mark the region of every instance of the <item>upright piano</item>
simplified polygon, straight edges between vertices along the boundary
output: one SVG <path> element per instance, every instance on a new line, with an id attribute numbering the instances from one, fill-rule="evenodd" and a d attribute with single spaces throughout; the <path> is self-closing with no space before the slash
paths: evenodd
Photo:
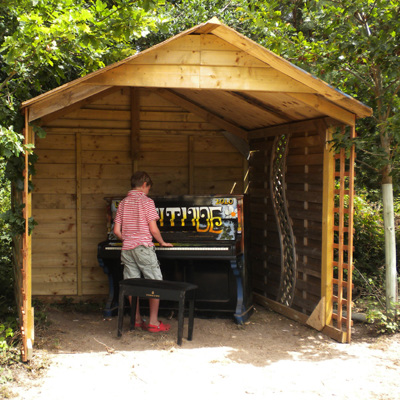
<path id="1" fill-rule="evenodd" d="M 173 196 L 153 197 L 159 216 L 158 226 L 165 241 L 172 243 L 174 247 L 162 247 L 155 243 L 157 253 L 164 279 L 189 282 L 198 285 L 196 297 L 196 312 L 207 314 L 232 314 L 238 324 L 244 323 L 252 313 L 253 307 L 246 251 L 245 214 L 245 197 L 236 195 L 216 196 L 186 196 Z M 108 239 L 98 244 L 98 262 L 109 278 L 109 295 L 104 312 L 107 317 L 116 312 L 118 305 L 118 284 L 122 277 L 123 267 L 120 262 L 121 249 L 122 243 L 113 235 L 113 220 L 121 198 L 107 198 L 107 209 Z"/>

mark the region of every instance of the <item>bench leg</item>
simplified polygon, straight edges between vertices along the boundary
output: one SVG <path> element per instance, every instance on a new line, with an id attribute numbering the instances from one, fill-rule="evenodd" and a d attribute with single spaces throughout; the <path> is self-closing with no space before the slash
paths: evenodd
<path id="1" fill-rule="evenodd" d="M 194 300 L 192 297 L 189 302 L 189 314 L 188 333 L 188 340 L 191 341 L 193 337 L 194 321 Z"/>
<path id="2" fill-rule="evenodd" d="M 117 335 L 119 338 L 122 334 L 123 319 L 124 313 L 124 298 L 125 298 L 124 294 L 124 290 L 120 288 L 119 295 L 118 315 L 118 324 Z"/>
<path id="3" fill-rule="evenodd" d="M 183 331 L 184 323 L 184 313 L 185 297 L 185 293 L 182 293 L 180 297 L 179 302 L 178 321 L 178 336 L 177 343 L 180 347 L 182 344 Z"/>
<path id="4" fill-rule="evenodd" d="M 135 330 L 136 311 L 137 304 L 138 298 L 135 296 L 131 296 L 130 313 L 130 330 Z"/>

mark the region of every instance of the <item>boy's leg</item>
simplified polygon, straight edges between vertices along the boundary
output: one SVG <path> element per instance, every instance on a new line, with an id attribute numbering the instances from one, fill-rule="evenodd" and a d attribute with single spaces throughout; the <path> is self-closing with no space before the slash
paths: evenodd
<path id="1" fill-rule="evenodd" d="M 149 305 L 150 309 L 149 322 L 150 325 L 159 325 L 158 314 L 159 307 L 160 301 L 159 299 L 149 299 Z"/>
<path id="2" fill-rule="evenodd" d="M 143 320 L 140 313 L 139 300 L 139 296 L 137 299 L 136 311 L 135 318 L 135 323 L 139 323 L 139 324 L 143 322 Z M 129 302 L 131 305 L 132 303 L 132 296 L 128 296 Z"/>
<path id="3" fill-rule="evenodd" d="M 124 265 L 124 269 L 123 274 L 124 279 L 137 278 L 141 278 L 140 270 L 133 255 L 133 250 L 124 250 L 121 254 L 121 261 Z M 141 324 L 143 320 L 140 314 L 139 299 L 137 297 L 137 302 L 135 318 L 135 322 Z M 129 296 L 129 301 L 131 305 L 132 300 L 132 296 Z"/>
<path id="4" fill-rule="evenodd" d="M 143 275 L 146 279 L 150 279 L 161 280 L 163 279 L 160 267 L 155 251 L 154 247 L 139 246 L 135 252 L 134 251 L 135 260 Z M 150 316 L 149 317 L 149 325 L 158 326 L 160 323 L 158 317 L 158 315 L 160 300 L 155 298 L 151 298 L 153 299 L 149 299 Z"/>

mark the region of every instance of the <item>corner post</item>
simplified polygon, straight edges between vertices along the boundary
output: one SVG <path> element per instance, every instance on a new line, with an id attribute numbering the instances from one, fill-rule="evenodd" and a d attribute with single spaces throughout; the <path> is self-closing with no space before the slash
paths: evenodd
<path id="1" fill-rule="evenodd" d="M 335 181 L 334 176 L 335 170 L 334 159 L 334 155 L 331 149 L 331 144 L 329 143 L 332 139 L 332 129 L 327 129 L 324 148 L 323 171 L 323 199 L 322 232 L 322 251 L 321 274 L 321 298 L 325 298 L 325 305 L 323 326 L 330 325 L 332 321 L 333 303 L 332 299 L 333 289 L 333 284 L 332 280 L 333 274 L 333 253 L 334 231 L 334 185 Z"/>

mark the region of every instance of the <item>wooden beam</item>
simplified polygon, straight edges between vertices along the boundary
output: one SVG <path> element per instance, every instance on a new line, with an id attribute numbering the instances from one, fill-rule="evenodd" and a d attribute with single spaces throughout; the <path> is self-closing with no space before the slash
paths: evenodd
<path id="1" fill-rule="evenodd" d="M 289 116 L 276 107 L 272 105 L 268 105 L 257 99 L 249 96 L 243 93 L 230 91 L 229 94 L 240 99 L 241 100 L 252 106 L 256 107 L 265 112 L 265 111 L 285 121 L 289 122 L 293 121 Z"/>
<path id="2" fill-rule="evenodd" d="M 107 85 L 151 87 L 156 87 L 195 88 L 199 88 L 200 67 L 197 65 L 147 65 L 125 64 L 96 76 L 88 80 L 86 84 L 95 85 Z"/>
<path id="3" fill-rule="evenodd" d="M 132 65 L 199 65 L 200 63 L 201 54 L 200 51 L 187 49 L 188 50 L 176 49 L 163 48 L 161 49 L 152 51 L 132 60 L 127 64 Z"/>
<path id="4" fill-rule="evenodd" d="M 146 87 L 206 89 L 241 90 L 266 91 L 271 92 L 317 93 L 314 90 L 270 67 L 256 68 L 244 66 L 181 65 L 125 64 L 92 78 L 85 83 L 96 86 L 100 85 L 137 86 Z"/>
<path id="5" fill-rule="evenodd" d="M 112 87 L 110 88 L 83 99 L 49 114 L 43 116 L 40 120 L 40 125 L 45 125 L 54 120 L 62 117 L 68 114 L 86 106 L 87 105 L 92 103 L 98 99 L 113 93 L 113 92 L 118 91 L 121 87 Z"/>
<path id="6" fill-rule="evenodd" d="M 250 149 L 249 145 L 247 141 L 237 136 L 232 134 L 229 132 L 224 131 L 223 134 L 228 141 L 243 155 L 245 159 L 248 159 L 250 154 Z"/>
<path id="7" fill-rule="evenodd" d="M 164 98 L 188 111 L 193 113 L 199 116 L 209 123 L 213 124 L 219 128 L 225 130 L 242 138 L 243 139 L 247 140 L 247 131 L 236 125 L 212 113 L 206 109 L 196 104 L 182 96 L 177 94 L 170 90 L 162 89 L 157 89 L 155 92 Z"/>
<path id="8" fill-rule="evenodd" d="M 300 93 L 314 93 L 316 92 L 300 82 L 291 78 L 277 70 L 268 66 L 261 68 L 256 68 L 244 66 L 224 66 L 202 65 L 200 69 L 199 87 L 203 89 L 217 89 L 241 91 L 254 91 Z"/>
<path id="9" fill-rule="evenodd" d="M 110 86 L 96 86 L 83 84 L 79 86 L 74 86 L 68 89 L 66 89 L 52 96 L 48 96 L 42 100 L 36 102 L 30 106 L 29 121 L 30 122 L 49 114 L 57 111 L 69 106 L 96 94 L 104 91 L 110 88 Z"/>
<path id="10" fill-rule="evenodd" d="M 20 313 L 22 320 L 20 321 L 22 336 L 22 342 L 23 346 L 22 357 L 23 361 L 28 361 L 32 356 L 32 351 L 31 347 L 34 339 L 34 311 L 32 307 L 32 237 L 29 233 L 29 220 L 32 215 L 32 193 L 28 191 L 29 175 L 29 154 L 26 150 L 24 156 L 25 161 L 24 172 L 24 190 L 22 196 L 24 205 L 23 213 L 25 221 L 25 230 L 22 241 L 23 245 L 22 252 L 23 257 L 22 262 L 22 281 L 18 289 L 21 296 L 21 305 L 22 309 Z M 34 144 L 34 135 L 32 127 L 29 126 L 29 110 L 25 110 L 25 118 L 24 141 L 24 145 Z"/>
<path id="11" fill-rule="evenodd" d="M 283 315 L 291 319 L 301 323 L 305 325 L 307 323 L 308 317 L 307 315 L 302 313 L 282 304 L 261 295 L 256 293 L 253 293 L 254 300 L 255 302 L 270 308 L 270 309 Z"/>
<path id="12" fill-rule="evenodd" d="M 327 116 L 331 117 L 349 126 L 353 126 L 355 123 L 355 115 L 344 109 L 327 100 L 320 95 L 310 94 L 304 94 L 288 93 L 289 96 L 294 98 L 306 104 L 319 111 Z"/>
<path id="13" fill-rule="evenodd" d="M 319 131 L 321 123 L 326 123 L 326 118 L 318 118 L 318 119 L 296 122 L 269 127 L 256 129 L 248 132 L 250 138 L 253 139 L 273 136 L 286 134 L 293 133 L 303 132 L 308 130 L 312 130 Z"/>
<path id="14" fill-rule="evenodd" d="M 325 316 L 324 325 L 330 325 L 332 320 L 333 304 L 332 298 L 333 292 L 333 263 L 334 257 L 333 253 L 334 233 L 334 188 L 334 176 L 335 166 L 334 155 L 331 149 L 332 145 L 328 143 L 332 138 L 332 130 L 328 128 L 327 132 L 326 143 L 324 147 L 323 180 L 323 194 L 322 237 L 321 252 L 322 250 L 321 265 L 321 298 L 325 298 Z"/>
<path id="15" fill-rule="evenodd" d="M 197 30 L 196 28 L 196 33 L 205 34 L 212 32 L 214 29 L 221 25 L 220 21 L 215 17 L 214 17 L 208 21 L 207 22 L 204 26 L 200 26 Z"/>
<path id="16" fill-rule="evenodd" d="M 347 338 L 347 333 L 340 330 L 332 326 L 328 326 L 328 325 L 322 329 L 322 333 L 330 337 L 340 343 L 345 343 L 348 341 Z"/>

